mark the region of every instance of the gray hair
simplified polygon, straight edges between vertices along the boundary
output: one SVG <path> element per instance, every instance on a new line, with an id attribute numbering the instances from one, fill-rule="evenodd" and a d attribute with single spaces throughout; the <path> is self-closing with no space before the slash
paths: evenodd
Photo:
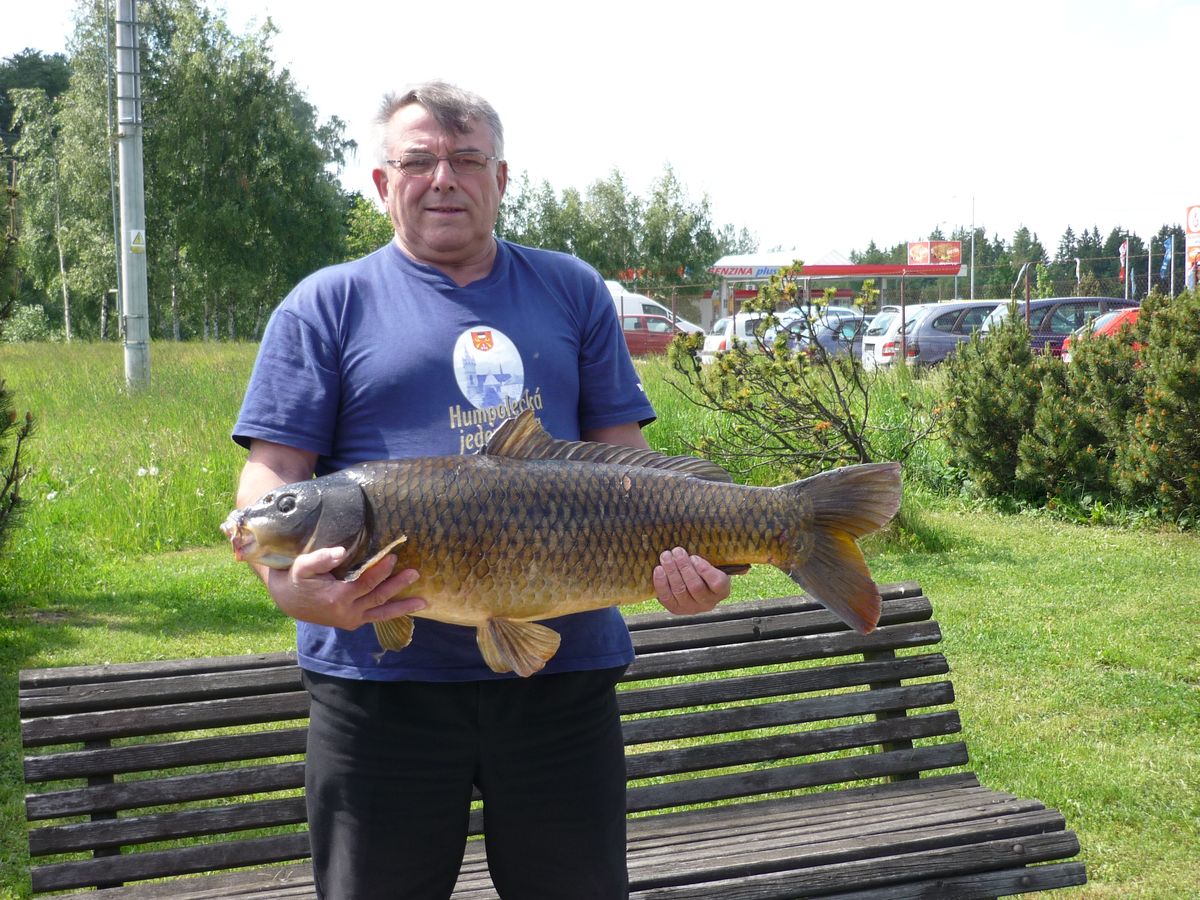
<path id="1" fill-rule="evenodd" d="M 389 123 L 397 111 L 409 105 L 418 105 L 424 108 L 447 133 L 467 134 L 479 121 L 487 126 L 492 138 L 494 155 L 503 159 L 503 127 L 498 114 L 491 104 L 479 95 L 442 81 L 430 81 L 410 88 L 402 94 L 391 92 L 385 95 L 374 122 L 377 133 L 377 146 L 380 166 L 384 166 L 389 153 L 387 131 Z"/>

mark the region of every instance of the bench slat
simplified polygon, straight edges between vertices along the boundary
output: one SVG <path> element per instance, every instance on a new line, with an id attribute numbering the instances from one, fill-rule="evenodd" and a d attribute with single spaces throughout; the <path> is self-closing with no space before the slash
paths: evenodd
<path id="1" fill-rule="evenodd" d="M 77 742 L 113 739 L 307 718 L 309 702 L 307 692 L 297 691 L 258 697 L 244 697 L 118 710 L 109 712 L 92 712 L 23 720 L 21 726 L 23 742 L 27 748 Z"/>
<path id="2" fill-rule="evenodd" d="M 305 750 L 307 728 L 302 727 L 175 741 L 43 754 L 28 756 L 24 760 L 25 780 L 29 783 L 170 769 L 227 762 L 276 758 L 302 754 Z"/>
<path id="3" fill-rule="evenodd" d="M 896 650 L 938 643 L 942 636 L 937 622 L 919 622 L 878 628 L 869 635 L 864 636 L 852 631 L 775 639 L 711 648 L 700 648 L 649 653 L 634 660 L 622 680 L 631 681 L 672 677 L 852 655 L 870 651 Z"/>
<path id="4" fill-rule="evenodd" d="M 1078 853 L 1078 843 L 1072 832 L 1021 835 L 1019 842 L 1008 837 L 951 847 L 930 849 L 884 856 L 871 856 L 847 862 L 792 868 L 800 865 L 803 849 L 794 858 L 776 858 L 773 871 L 724 879 L 700 886 L 688 885 L 651 888 L 636 892 L 637 900 L 687 900 L 720 897 L 724 900 L 786 900 L 798 896 L 833 893 L 842 885 L 882 886 L 917 878 L 939 878 L 958 876 L 968 872 L 1035 863 L 1068 857 Z M 852 852 L 861 853 L 862 847 L 851 847 Z"/>
<path id="5" fill-rule="evenodd" d="M 196 809 L 40 828 L 30 833 L 29 839 L 31 856 L 42 856 L 97 848 L 104 849 L 133 845 L 298 824 L 307 822 L 304 797 L 291 797 L 201 809 Z"/>
<path id="6" fill-rule="evenodd" d="M 31 872 L 34 892 L 72 889 L 99 883 L 115 883 L 206 872 L 211 870 L 302 859 L 311 855 L 307 831 L 293 834 L 210 843 L 166 850 L 158 850 L 43 865 Z M 171 896 L 178 896 L 177 889 Z"/>
<path id="7" fill-rule="evenodd" d="M 948 674 L 949 667 L 941 653 L 927 653 L 917 656 L 908 656 L 869 662 L 846 662 L 833 665 L 774 673 L 695 680 L 661 687 L 629 687 L 618 692 L 618 700 L 621 714 L 636 714 L 685 707 L 703 706 L 776 696 L 863 686 L 881 682 L 892 682 Z"/>
<path id="8" fill-rule="evenodd" d="M 19 708 L 21 717 L 61 715 L 98 710 L 116 710 L 220 698 L 241 697 L 302 690 L 299 670 L 295 666 L 216 673 L 52 686 L 32 689 L 22 693 Z"/>
<path id="9" fill-rule="evenodd" d="M 248 766 L 203 773 L 98 785 L 83 788 L 26 795 L 26 816 L 31 820 L 74 816 L 148 807 L 302 788 L 304 784 L 303 761 L 264 766 Z"/>
<path id="10" fill-rule="evenodd" d="M 801 766 L 786 766 L 733 775 L 721 775 L 690 779 L 666 784 L 633 786 L 627 792 L 627 810 L 639 812 L 733 799 L 812 787 L 909 774 L 964 765 L 967 761 L 966 745 L 957 742 L 909 750 L 889 751 L 866 756 L 817 761 Z"/>
<path id="11" fill-rule="evenodd" d="M 718 743 L 705 743 L 686 748 L 638 753 L 627 756 L 626 764 L 629 780 L 636 780 L 777 761 L 859 748 L 875 747 L 887 741 L 943 736 L 961 731 L 961 724 L 956 710 L 889 720 L 787 733 L 758 738 L 740 738 Z M 703 780 L 694 778 L 656 786 L 668 795 L 671 787 L 678 786 L 682 796 Z M 859 763 L 871 756 L 887 754 L 879 753 L 847 758 Z M 698 801 L 689 797 L 666 805 L 681 805 Z M 756 770 L 746 776 L 751 782 L 762 770 Z"/>
<path id="12" fill-rule="evenodd" d="M 779 609 L 765 609 L 754 613 L 735 604 L 736 614 L 708 621 L 696 622 L 692 617 L 680 618 L 651 630 L 630 630 L 638 654 L 669 650 L 717 646 L 749 640 L 759 640 L 810 634 L 848 632 L 849 628 L 831 612 L 807 600 L 800 609 L 793 611 L 789 604 L 781 603 Z M 897 599 L 883 606 L 878 627 L 928 620 L 932 614 L 932 608 L 926 597 Z"/>
<path id="13" fill-rule="evenodd" d="M 927 900 L 933 896 L 952 897 L 956 900 L 990 900 L 995 897 L 1083 885 L 1087 882 L 1083 863 L 1049 863 L 1040 865 L 986 872 L 976 872 L 969 875 L 936 878 L 932 880 L 889 885 L 885 888 L 825 895 L 825 900 Z"/>
<path id="14" fill-rule="evenodd" d="M 91 665 L 20 670 L 19 685 L 22 692 L 45 687 L 102 682 L 114 682 L 147 678 L 173 677 L 178 675 L 209 674 L 245 669 L 291 668 L 296 664 L 295 650 L 272 653 L 127 663 Z"/>
<path id="15" fill-rule="evenodd" d="M 756 704 L 707 711 L 655 716 L 623 722 L 625 746 L 637 744 L 828 720 L 945 705 L 953 702 L 953 690 L 949 682 L 938 682 L 910 687 L 864 690 L 850 693 Z"/>
<path id="16" fill-rule="evenodd" d="M 682 621 L 699 622 L 712 622 L 763 614 L 773 614 L 780 611 L 788 612 L 824 609 L 822 605 L 806 595 L 791 595 L 782 597 L 722 603 L 709 612 L 690 615 L 685 620 L 664 610 L 642 613 L 627 617 L 628 626 L 631 632 L 669 627 Z M 915 580 L 878 585 L 880 595 L 885 607 L 896 600 L 923 597 L 923 590 Z"/>

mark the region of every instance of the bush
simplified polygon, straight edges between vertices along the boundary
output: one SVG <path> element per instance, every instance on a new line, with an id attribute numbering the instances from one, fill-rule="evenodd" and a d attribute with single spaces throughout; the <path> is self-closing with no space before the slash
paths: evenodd
<path id="1" fill-rule="evenodd" d="M 711 365 L 702 366 L 696 355 L 703 337 L 695 334 L 675 341 L 668 352 L 672 366 L 688 383 L 677 385 L 692 402 L 721 415 L 714 420 L 713 433 L 700 438 L 691 449 L 741 474 L 764 482 L 807 475 L 838 465 L 893 459 L 903 463 L 936 425 L 936 414 L 904 392 L 900 402 L 873 409 L 875 374 L 864 371 L 860 360 L 850 355 L 796 352 L 787 348 L 785 329 L 777 328 L 778 335 L 772 343 L 749 347 L 740 343 L 718 355 Z M 796 285 L 786 273 L 774 276 L 743 309 L 760 311 L 772 318 L 778 305 L 794 305 Z"/>
<path id="2" fill-rule="evenodd" d="M 1041 389 L 1041 380 L 1030 345 L 1030 333 L 1022 317 L 1011 314 L 984 339 L 977 333 L 946 360 L 947 392 L 945 426 L 952 464 L 963 470 L 980 491 L 988 496 L 1019 496 L 1017 474 L 1020 440 L 1031 429 Z"/>
<path id="3" fill-rule="evenodd" d="M 1123 492 L 1133 500 L 1149 502 L 1171 518 L 1200 516 L 1200 324 L 1200 292 L 1190 291 L 1170 300 L 1156 295 L 1146 300 L 1132 339 L 1145 344 L 1141 351 L 1140 379 L 1143 384 L 1142 402 L 1128 421 L 1124 440 L 1117 450 L 1118 482 Z"/>
<path id="4" fill-rule="evenodd" d="M 952 458 L 987 496 L 1043 501 L 1093 502 L 1120 497 L 1178 522 L 1200 521 L 1200 333 L 1200 294 L 1192 290 L 1171 299 L 1154 294 L 1144 302 L 1137 326 L 1114 337 L 1098 338 L 1085 334 L 1072 340 L 1072 363 L 1031 353 L 1024 323 L 1013 315 L 985 340 L 975 338 L 947 363 L 947 438 Z"/>
<path id="5" fill-rule="evenodd" d="M 1049 499 L 1078 496 L 1096 491 L 1107 492 L 1110 487 L 1110 453 L 1107 439 L 1098 427 L 1091 407 L 1085 402 L 1077 369 L 1066 365 L 1056 358 L 1046 356 L 1038 358 L 1037 365 L 1042 375 L 1038 397 L 1030 429 L 1021 436 L 1017 448 L 1018 460 L 1015 476 L 1019 495 Z"/>
<path id="6" fill-rule="evenodd" d="M 4 326 L 3 339 L 9 342 L 38 342 L 59 340 L 59 333 L 52 329 L 45 311 L 41 306 L 31 304 L 17 306 Z"/>

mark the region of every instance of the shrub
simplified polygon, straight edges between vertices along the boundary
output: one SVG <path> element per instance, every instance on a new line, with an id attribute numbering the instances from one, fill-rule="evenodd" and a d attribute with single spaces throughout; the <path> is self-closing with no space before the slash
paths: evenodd
<path id="1" fill-rule="evenodd" d="M 717 356 L 712 365 L 702 366 L 696 355 L 703 337 L 695 334 L 673 342 L 669 351 L 672 368 L 687 381 L 677 386 L 697 405 L 721 414 L 713 423 L 714 432 L 699 439 L 691 449 L 734 470 L 761 480 L 776 480 L 776 472 L 794 478 L 839 465 L 892 459 L 903 462 L 937 423 L 935 414 L 908 395 L 884 416 L 872 412 L 873 386 L 877 377 L 863 370 L 860 360 L 850 355 L 794 352 L 787 348 L 785 329 L 779 328 L 774 342 L 749 346 L 739 343 Z M 786 273 L 774 276 L 743 309 L 760 311 L 772 318 L 778 305 L 790 305 L 795 299 L 795 283 Z"/>
<path id="2" fill-rule="evenodd" d="M 53 330 L 44 309 L 41 306 L 31 304 L 17 306 L 4 326 L 3 339 L 9 342 L 36 342 L 58 340 L 58 333 Z"/>
<path id="3" fill-rule="evenodd" d="M 1110 456 L 1108 440 L 1098 426 L 1092 407 L 1085 401 L 1078 370 L 1053 357 L 1043 356 L 1037 361 L 1042 377 L 1030 429 L 1021 436 L 1018 443 L 1018 462 L 1015 474 L 1019 494 L 1030 497 L 1059 498 L 1075 497 L 1090 492 L 1107 492 L 1110 487 Z"/>
<path id="4" fill-rule="evenodd" d="M 1019 495 L 1017 476 L 1020 439 L 1031 429 L 1041 388 L 1041 375 L 1030 347 L 1030 333 L 1022 317 L 1012 313 L 982 339 L 978 333 L 947 359 L 947 395 L 945 425 L 952 464 L 963 470 L 980 491 L 988 496 Z"/>
<path id="5" fill-rule="evenodd" d="M 1132 338 L 1142 343 L 1140 377 L 1144 384 L 1141 407 L 1136 409 L 1127 424 L 1125 439 L 1117 450 L 1118 480 L 1122 491 L 1134 500 L 1149 502 L 1172 518 L 1200 516 L 1200 337 L 1200 292 L 1190 291 L 1171 299 L 1155 296 L 1147 299 Z"/>

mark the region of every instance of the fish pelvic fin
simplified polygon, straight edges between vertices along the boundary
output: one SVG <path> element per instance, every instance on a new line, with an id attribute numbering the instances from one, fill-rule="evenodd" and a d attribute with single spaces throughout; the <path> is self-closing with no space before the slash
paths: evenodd
<path id="1" fill-rule="evenodd" d="M 477 628 L 477 642 L 486 664 L 497 673 L 513 672 L 522 677 L 528 677 L 541 670 L 549 659 L 557 652 L 561 639 L 557 632 L 544 625 L 501 618 L 494 618 Z"/>
<path id="2" fill-rule="evenodd" d="M 381 648 L 385 650 L 400 651 L 407 647 L 413 638 L 414 622 L 412 617 L 408 615 L 373 623 L 374 629 Z"/>
<path id="3" fill-rule="evenodd" d="M 705 459 L 687 456 L 669 456 L 650 450 L 585 441 L 568 441 L 555 439 L 546 431 L 531 410 L 525 410 L 516 417 L 505 420 L 491 435 L 481 452 L 486 455 L 501 456 L 524 459 L 556 460 L 623 465 L 656 469 L 717 482 L 731 483 L 733 479 L 723 468 Z"/>
<path id="4" fill-rule="evenodd" d="M 848 625 L 864 635 L 873 631 L 881 614 L 881 597 L 856 540 L 886 525 L 899 509 L 901 498 L 900 463 L 889 462 L 837 468 L 777 489 L 795 495 L 811 512 L 811 523 L 805 535 L 794 544 L 795 556 L 780 567 L 795 581 Z"/>

